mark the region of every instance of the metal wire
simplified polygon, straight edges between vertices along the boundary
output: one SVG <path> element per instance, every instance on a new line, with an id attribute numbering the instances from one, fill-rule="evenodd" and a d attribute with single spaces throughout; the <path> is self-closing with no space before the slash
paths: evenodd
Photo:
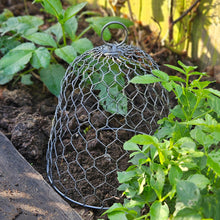
<path id="1" fill-rule="evenodd" d="M 134 135 L 142 133 L 151 134 L 157 129 L 157 120 L 167 115 L 169 110 L 169 99 L 166 92 L 159 83 L 144 85 L 132 84 L 128 82 L 135 76 L 139 75 L 152 74 L 152 69 L 160 69 L 154 61 L 148 54 L 136 47 L 122 43 L 115 44 L 105 44 L 99 47 L 96 47 L 76 58 L 68 68 L 62 83 L 61 93 L 59 97 L 51 131 L 47 154 L 47 171 L 49 179 L 54 188 L 63 196 L 70 201 L 87 207 L 99 209 L 106 209 L 115 202 L 120 201 L 120 194 L 117 190 L 118 185 L 117 180 L 117 172 L 124 170 L 129 166 L 127 152 L 123 150 L 123 143 Z"/>

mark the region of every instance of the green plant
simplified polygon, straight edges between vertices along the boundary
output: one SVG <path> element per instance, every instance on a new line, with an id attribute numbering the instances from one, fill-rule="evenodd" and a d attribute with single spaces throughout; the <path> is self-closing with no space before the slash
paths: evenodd
<path id="1" fill-rule="evenodd" d="M 92 86 L 93 89 L 98 91 L 98 97 L 100 101 L 100 103 L 104 109 L 104 110 L 113 114 L 115 113 L 117 114 L 126 115 L 127 113 L 127 97 L 122 91 L 125 85 L 124 73 L 123 73 L 119 70 L 119 66 L 115 62 L 110 59 L 108 60 L 104 59 L 100 59 L 100 60 L 93 61 L 94 70 L 96 71 L 89 73 L 84 74 L 84 78 L 86 79 L 86 83 L 88 86 Z"/>
<path id="2" fill-rule="evenodd" d="M 138 76 L 132 79 L 130 83 L 141 83 L 145 84 L 159 82 L 169 91 L 173 91 L 176 97 L 178 104 L 171 110 L 169 115 L 159 121 L 160 127 L 156 133 L 152 136 L 148 135 L 136 135 L 124 144 L 124 149 L 131 152 L 130 156 L 132 165 L 126 171 L 118 173 L 118 179 L 120 183 L 119 190 L 123 190 L 126 197 L 123 204 L 116 203 L 106 211 L 110 220 L 124 219 L 177 220 L 189 220 L 212 219 L 216 220 L 220 219 L 220 151 L 219 147 L 220 137 L 220 92 L 211 88 L 207 88 L 211 81 L 200 81 L 205 74 L 195 71 L 196 67 L 192 66 L 187 66 L 179 61 L 178 63 L 182 68 L 170 65 L 167 66 L 183 74 L 186 78 L 181 78 L 177 76 L 170 76 L 159 70 L 153 70 L 153 75 Z M 198 75 L 190 84 L 190 77 Z"/>
<path id="3" fill-rule="evenodd" d="M 72 62 L 78 54 L 81 54 L 93 47 L 92 42 L 86 38 L 82 38 L 85 33 L 92 28 L 93 28 L 99 35 L 104 24 L 111 20 L 117 20 L 122 22 L 127 26 L 133 25 L 130 21 L 122 18 L 112 17 L 108 17 L 104 18 L 100 17 L 96 17 L 88 18 L 89 26 L 78 35 L 75 34 L 78 28 L 78 21 L 80 17 L 86 14 L 89 15 L 97 14 L 89 11 L 82 12 L 77 18 L 76 15 L 85 7 L 86 3 L 85 2 L 71 6 L 64 10 L 60 0 L 35 0 L 34 3 L 41 3 L 43 9 L 58 21 L 43 32 L 40 27 L 44 23 L 41 18 L 34 16 L 25 16 L 13 17 L 1 16 L 0 25 L 1 25 L 0 32 L 3 37 L 0 41 L 1 51 L 4 56 L 0 59 L 0 85 L 5 84 L 12 80 L 15 75 L 17 76 L 17 80 L 21 78 L 21 82 L 28 85 L 32 84 L 31 77 L 31 73 L 35 70 L 39 72 L 40 78 L 54 95 L 58 96 L 60 92 L 60 82 L 65 73 L 64 67 L 58 63 L 56 56 L 68 63 Z M 108 29 L 103 33 L 103 37 L 106 41 L 112 37 Z M 23 72 L 19 72 L 26 68 L 27 64 L 31 64 L 32 67 Z"/>

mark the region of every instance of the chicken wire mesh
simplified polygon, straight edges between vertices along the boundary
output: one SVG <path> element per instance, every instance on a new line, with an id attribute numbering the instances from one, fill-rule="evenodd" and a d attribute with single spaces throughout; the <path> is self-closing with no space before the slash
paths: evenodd
<path id="1" fill-rule="evenodd" d="M 63 196 L 67 199 L 73 202 L 87 207 L 99 209 L 106 209 L 115 202 L 119 202 L 121 198 L 121 192 L 118 192 L 117 172 L 125 170 L 129 165 L 128 161 L 129 159 L 128 153 L 123 149 L 123 143 L 128 140 L 134 135 L 143 133 L 148 134 L 152 134 L 157 128 L 157 121 L 168 114 L 169 108 L 169 99 L 166 92 L 159 83 L 147 85 L 133 84 L 128 82 L 134 77 L 138 75 L 151 74 L 152 69 L 158 69 L 158 66 L 152 58 L 146 53 L 138 48 L 124 43 L 127 37 L 127 28 L 122 24 L 118 22 L 110 22 L 104 26 L 101 35 L 103 40 L 103 31 L 112 23 L 121 25 L 125 28 L 126 38 L 120 43 L 109 43 L 104 41 L 104 45 L 92 49 L 77 57 L 74 61 L 68 68 L 64 77 L 51 131 L 47 154 L 47 171 L 49 179 L 53 187 Z"/>

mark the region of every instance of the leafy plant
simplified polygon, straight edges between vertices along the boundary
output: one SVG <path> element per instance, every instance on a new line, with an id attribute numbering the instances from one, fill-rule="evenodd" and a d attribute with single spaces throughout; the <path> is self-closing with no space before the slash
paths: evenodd
<path id="1" fill-rule="evenodd" d="M 132 79 L 131 83 L 147 84 L 159 81 L 168 91 L 173 91 L 176 97 L 178 104 L 171 110 L 169 115 L 159 121 L 160 127 L 156 133 L 152 136 L 148 135 L 136 135 L 124 144 L 124 149 L 130 152 L 130 161 L 132 164 L 126 171 L 118 173 L 118 179 L 120 183 L 119 190 L 123 191 L 126 198 L 123 205 L 116 203 L 106 211 L 110 220 L 125 219 L 176 220 L 193 219 L 191 220 L 210 219 L 218 220 L 220 216 L 220 153 L 219 147 L 220 137 L 220 92 L 207 87 L 211 81 L 200 81 L 205 74 L 195 71 L 196 67 L 192 66 L 187 66 L 179 61 L 181 68 L 176 66 L 168 65 L 167 66 L 183 74 L 185 77 L 170 76 L 159 70 L 153 70 L 153 75 L 137 76 Z M 190 77 L 195 75 L 199 76 L 190 83 Z"/>
<path id="2" fill-rule="evenodd" d="M 39 71 L 40 78 L 54 95 L 58 96 L 60 92 L 60 82 L 66 72 L 64 68 L 57 60 L 56 56 L 68 63 L 72 62 L 78 54 L 81 54 L 93 47 L 92 42 L 88 39 L 82 37 L 86 32 L 92 28 L 100 35 L 101 30 L 106 21 L 105 18 L 100 17 L 90 18 L 89 20 L 89 26 L 78 35 L 75 34 L 78 28 L 78 19 L 85 14 L 94 15 L 94 12 L 87 11 L 83 12 L 77 17 L 76 16 L 85 6 L 87 3 L 85 2 L 71 6 L 64 10 L 60 0 L 35 0 L 34 3 L 41 3 L 45 11 L 54 17 L 57 22 L 44 31 L 39 28 L 44 23 L 41 18 L 34 16 L 25 16 L 13 17 L 7 16 L 9 13 L 4 12 L 0 18 L 0 32 L 3 37 L 0 41 L 1 51 L 4 56 L 0 59 L 0 85 L 5 84 L 12 80 L 15 75 L 21 78 L 21 82 L 28 85 L 32 83 L 31 78 L 31 72 L 36 70 Z M 132 22 L 122 18 L 112 17 L 108 17 L 107 20 L 116 20 L 123 22 L 127 26 L 132 25 Z M 111 37 L 109 30 L 106 30 L 103 36 L 106 41 Z M 18 74 L 17 73 L 25 69 L 27 64 L 31 64 L 32 68 Z"/>
<path id="3" fill-rule="evenodd" d="M 123 89 L 125 85 L 124 73 L 122 73 L 119 69 L 118 65 L 111 60 L 101 59 L 93 62 L 94 69 L 95 70 L 90 73 L 85 75 L 84 78 L 88 80 L 86 80 L 87 85 L 93 86 L 92 87 L 92 89 L 99 91 L 98 96 L 100 103 L 104 109 L 104 110 L 113 114 L 115 114 L 114 113 L 123 115 L 127 114 L 127 98 L 125 94 L 123 94 Z"/>

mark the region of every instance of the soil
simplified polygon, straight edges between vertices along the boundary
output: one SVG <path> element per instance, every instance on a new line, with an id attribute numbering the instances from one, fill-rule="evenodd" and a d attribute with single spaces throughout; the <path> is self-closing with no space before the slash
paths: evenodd
<path id="1" fill-rule="evenodd" d="M 57 98 L 52 95 L 46 88 L 39 79 L 33 78 L 34 84 L 30 86 L 26 86 L 18 82 L 13 81 L 4 86 L 0 86 L 0 130 L 11 140 L 13 144 L 32 166 L 48 181 L 46 170 L 46 154 L 52 122 L 57 104 Z M 53 178 L 58 179 L 61 186 L 65 180 L 66 186 L 71 185 L 73 177 L 65 172 L 70 168 L 70 173 L 75 174 L 76 181 L 80 186 L 78 195 L 85 195 L 94 190 L 82 176 L 83 171 L 87 170 L 87 179 L 98 188 L 96 193 L 103 200 L 110 195 L 114 195 L 114 199 L 111 201 L 106 200 L 104 206 L 108 206 L 115 202 L 121 201 L 114 189 L 118 185 L 116 177 L 116 172 L 112 172 L 115 168 L 115 164 L 108 162 L 117 160 L 114 155 L 120 155 L 120 170 L 125 170 L 128 165 L 128 156 L 122 149 L 122 143 L 130 138 L 134 134 L 128 132 L 119 134 L 119 140 L 106 155 L 104 146 L 114 141 L 115 131 L 111 131 L 107 130 L 99 134 L 98 138 L 102 143 L 96 141 L 93 129 L 88 129 L 88 131 L 75 139 L 73 145 L 78 147 L 74 151 L 71 144 L 65 144 L 66 153 L 57 152 L 56 164 L 63 167 L 59 174 Z M 157 37 L 152 33 L 148 27 L 141 27 L 142 39 L 140 39 L 142 48 L 153 56 L 159 65 L 165 63 L 176 64 L 174 61 L 184 57 L 179 57 L 168 50 L 161 47 L 159 43 L 155 41 Z M 24 15 L 25 9 L 23 0 L 18 1 L 2 0 L 0 4 L 0 14 L 5 7 L 13 12 L 15 16 Z M 102 211 L 83 207 L 70 203 L 81 215 L 83 219 L 98 219 Z M 77 198 L 75 193 L 72 189 L 67 192 L 67 196 L 74 196 L 74 200 L 94 206 L 100 206 L 100 202 L 93 196 L 88 197 L 87 201 L 82 201 L 82 196 Z M 39 4 L 32 4 L 31 1 L 27 1 L 27 5 L 29 14 L 42 16 L 46 19 L 49 17 L 39 10 Z M 93 43 L 95 47 L 100 45 L 100 37 L 96 35 L 93 31 L 89 31 L 86 35 Z M 99 112 L 94 112 L 92 120 L 96 121 L 102 127 L 103 119 Z M 105 178 L 96 168 L 105 174 L 112 174 L 107 176 L 114 187 L 105 184 L 98 187 Z M 89 153 L 84 150 L 83 139 L 90 140 L 87 146 Z M 66 163 L 69 167 L 65 167 L 62 155 L 65 154 L 65 161 L 72 160 Z M 84 29 L 86 24 L 82 19 L 79 26 Z M 96 159 L 96 166 L 93 168 L 91 157 Z M 84 115 L 82 110 L 76 114 L 83 119 Z M 76 157 L 75 152 L 79 152 L 77 162 L 72 158 Z M 131 43 L 135 36 L 131 35 L 129 40 Z M 175 105 L 175 100 L 171 99 L 171 106 Z M 76 126 L 71 121 L 73 127 Z M 85 125 L 85 130 L 89 125 Z"/>

